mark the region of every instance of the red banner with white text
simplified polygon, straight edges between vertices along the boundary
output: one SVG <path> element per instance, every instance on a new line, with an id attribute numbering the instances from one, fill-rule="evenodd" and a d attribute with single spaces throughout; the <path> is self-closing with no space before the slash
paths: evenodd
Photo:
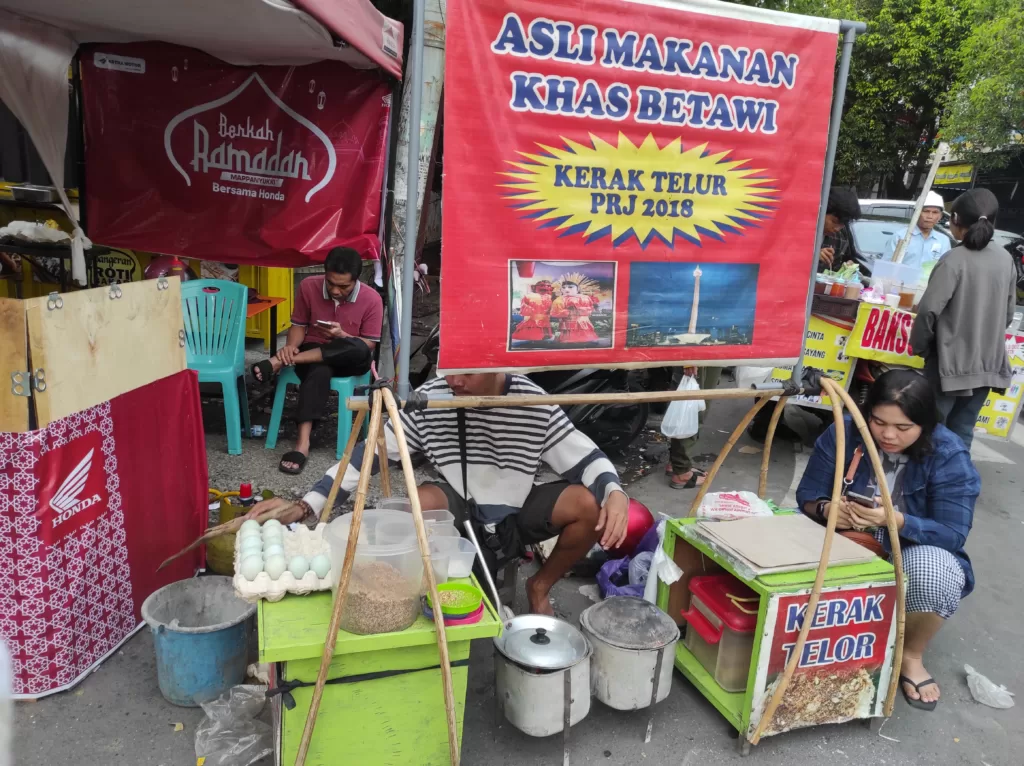
<path id="1" fill-rule="evenodd" d="M 391 87 L 378 70 L 356 70 L 336 61 L 300 66 L 232 66 L 197 50 L 160 43 L 85 46 L 81 52 L 86 146 L 86 217 L 89 237 L 101 244 L 192 258 L 269 266 L 303 266 L 323 261 L 331 247 L 349 246 L 371 260 L 380 256 L 379 224 Z"/>
<path id="2" fill-rule="evenodd" d="M 450 0 L 448 16 L 445 109 L 445 150 L 440 369 L 452 370 L 510 369 L 756 360 L 795 361 L 801 350 L 806 295 L 809 289 L 832 92 L 838 22 L 699 0 Z"/>
<path id="3" fill-rule="evenodd" d="M 196 372 L 183 371 L 52 423 L 44 429 L 22 433 L 0 433 L 0 638 L 7 646 L 13 662 L 13 693 L 31 699 L 70 687 L 118 647 L 139 625 L 141 603 L 154 591 L 171 582 L 192 576 L 202 560 L 198 548 L 157 573 L 157 565 L 202 534 L 207 522 L 207 474 L 203 428 Z"/>

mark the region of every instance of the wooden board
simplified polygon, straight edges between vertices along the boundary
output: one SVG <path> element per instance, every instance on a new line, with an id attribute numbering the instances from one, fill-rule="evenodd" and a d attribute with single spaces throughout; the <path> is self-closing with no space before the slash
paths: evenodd
<path id="1" fill-rule="evenodd" d="M 27 351 L 27 332 L 24 306 L 22 300 L 0 299 L 0 432 L 23 432 L 29 429 L 29 398 L 13 395 L 11 387 L 11 372 L 28 370 Z"/>
<path id="2" fill-rule="evenodd" d="M 50 310 L 45 297 L 25 301 L 29 333 L 29 344 L 33 370 L 45 370 L 46 390 L 32 392 L 39 427 L 186 369 L 185 348 L 179 343 L 179 332 L 183 327 L 180 282 L 177 278 L 170 278 L 165 289 L 159 289 L 157 279 L 120 285 L 121 297 L 111 300 L 109 286 L 60 295 L 64 306 Z"/>
<path id="3" fill-rule="evenodd" d="M 819 561 L 826 529 L 803 515 L 792 514 L 768 517 L 756 517 L 724 522 L 700 522 L 701 533 L 749 563 L 756 573 L 777 572 L 814 567 Z M 837 534 L 833 542 L 829 560 L 830 566 L 866 562 L 875 558 L 873 552 Z"/>

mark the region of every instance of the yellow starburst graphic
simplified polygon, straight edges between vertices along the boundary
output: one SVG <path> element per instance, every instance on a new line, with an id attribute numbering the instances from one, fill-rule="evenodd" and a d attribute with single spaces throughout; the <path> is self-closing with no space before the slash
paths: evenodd
<path id="1" fill-rule="evenodd" d="M 710 154 L 705 143 L 685 149 L 678 137 L 661 148 L 650 133 L 638 147 L 620 132 L 617 147 L 591 134 L 590 146 L 562 137 L 562 148 L 539 144 L 537 153 L 518 152 L 523 160 L 507 162 L 516 169 L 500 173 L 509 179 L 501 184 L 512 205 L 543 228 L 552 228 L 563 236 L 580 234 L 588 243 L 609 236 L 616 247 L 635 237 L 644 248 L 655 238 L 672 247 L 678 238 L 699 246 L 705 236 L 722 241 L 726 234 L 742 235 L 744 228 L 756 227 L 775 212 L 776 190 L 762 170 L 746 168 L 747 160 L 729 160 L 730 150 Z"/>

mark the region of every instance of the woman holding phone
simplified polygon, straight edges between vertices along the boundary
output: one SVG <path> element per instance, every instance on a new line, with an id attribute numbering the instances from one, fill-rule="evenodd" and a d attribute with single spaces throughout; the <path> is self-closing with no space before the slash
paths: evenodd
<path id="1" fill-rule="evenodd" d="M 939 686 L 923 665 L 923 655 L 933 637 L 956 610 L 961 599 L 974 589 L 974 573 L 964 546 L 973 522 L 974 506 L 980 490 L 980 479 L 961 440 L 938 421 L 935 394 L 927 379 L 912 370 L 894 370 L 881 375 L 870 388 L 863 411 L 881 460 L 894 506 L 908 588 L 906 596 L 907 613 L 901 685 L 906 701 L 915 708 L 933 710 L 940 696 Z M 836 529 L 869 531 L 886 552 L 892 551 L 876 478 L 858 430 L 846 417 L 846 454 L 842 456 L 846 490 L 837 508 Z M 818 440 L 796 493 L 799 507 L 807 515 L 823 524 L 827 522 L 837 456 L 834 423 Z"/>

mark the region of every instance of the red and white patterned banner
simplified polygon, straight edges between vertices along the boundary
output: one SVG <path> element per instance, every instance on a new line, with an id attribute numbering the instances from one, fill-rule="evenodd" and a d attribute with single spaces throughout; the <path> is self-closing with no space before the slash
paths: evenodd
<path id="1" fill-rule="evenodd" d="M 0 433 L 0 640 L 6 641 L 13 661 L 13 689 L 16 697 L 34 698 L 70 687 L 123 642 L 139 625 L 141 602 L 158 587 L 193 574 L 200 561 L 199 550 L 157 574 L 158 563 L 190 542 L 205 529 L 207 479 L 202 422 L 195 374 L 187 370 L 55 422 L 43 430 L 20 433 Z"/>

